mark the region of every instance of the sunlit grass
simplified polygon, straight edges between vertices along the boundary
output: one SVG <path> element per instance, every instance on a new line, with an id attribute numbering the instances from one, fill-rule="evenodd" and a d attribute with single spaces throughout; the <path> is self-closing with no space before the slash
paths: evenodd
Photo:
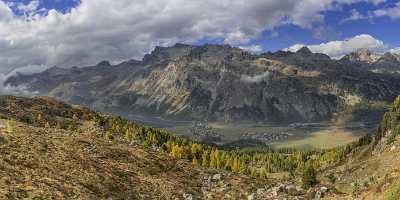
<path id="1" fill-rule="evenodd" d="M 270 144 L 275 148 L 289 148 L 310 149 L 327 149 L 336 147 L 351 143 L 352 142 L 357 140 L 360 136 L 348 131 L 342 129 L 334 128 L 330 128 L 332 129 L 327 129 L 314 132 L 299 139 L 282 141 L 277 142 Z"/>

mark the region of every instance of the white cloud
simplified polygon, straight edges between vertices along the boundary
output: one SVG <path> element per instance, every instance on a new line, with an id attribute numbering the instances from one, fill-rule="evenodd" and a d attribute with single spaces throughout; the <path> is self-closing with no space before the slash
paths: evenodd
<path id="1" fill-rule="evenodd" d="M 246 83 L 258 83 L 268 79 L 269 75 L 270 77 L 270 73 L 271 72 L 267 71 L 263 73 L 258 75 L 253 76 L 243 75 L 241 77 L 241 81 L 245 82 Z"/>
<path id="2" fill-rule="evenodd" d="M 11 20 L 13 16 L 12 11 L 7 4 L 3 3 L 0 0 L 0 22 L 5 22 Z"/>
<path id="3" fill-rule="evenodd" d="M 337 58 L 354 51 L 358 49 L 365 48 L 372 50 L 381 50 L 386 48 L 386 45 L 381 41 L 367 34 L 362 34 L 354 37 L 339 41 L 331 41 L 326 43 L 322 43 L 317 45 L 310 45 L 296 44 L 283 50 L 295 52 L 303 46 L 307 46 L 312 52 L 317 53 L 323 53 L 329 55 L 330 57 Z"/>
<path id="4" fill-rule="evenodd" d="M 18 86 L 4 85 L 8 78 L 12 77 L 18 74 L 20 74 L 27 75 L 41 72 L 49 68 L 47 66 L 39 65 L 33 65 L 31 66 L 27 66 L 15 69 L 7 74 L 1 74 L 0 72 L 0 95 L 8 94 L 15 95 L 31 96 L 37 94 L 37 92 L 35 92 L 29 91 L 27 85 L 22 84 Z"/>
<path id="5" fill-rule="evenodd" d="M 253 53 L 259 53 L 263 51 L 263 47 L 260 45 L 248 45 L 246 46 L 239 46 L 239 48 L 240 48 Z"/>
<path id="6" fill-rule="evenodd" d="M 308 45 L 302 44 L 295 44 L 291 46 L 282 50 L 286 51 L 295 52 L 302 48 L 303 47 Z"/>
<path id="7" fill-rule="evenodd" d="M 371 0 L 369 1 L 376 5 L 386 2 L 388 0 Z"/>
<path id="8" fill-rule="evenodd" d="M 394 7 L 389 7 L 381 9 L 376 10 L 374 11 L 374 15 L 377 17 L 381 17 L 386 16 L 395 19 L 400 19 L 400 2 L 397 2 Z"/>
<path id="9" fill-rule="evenodd" d="M 39 0 L 33 0 L 32 2 L 31 0 L 28 4 L 20 3 L 17 4 L 17 7 L 20 11 L 28 13 L 31 12 L 36 11 L 38 9 L 40 2 L 39 4 Z"/>
<path id="10" fill-rule="evenodd" d="M 396 47 L 398 48 L 394 48 L 389 51 L 390 52 L 395 54 L 399 54 L 400 56 L 400 47 Z"/>
<path id="11" fill-rule="evenodd" d="M 293 24 L 305 28 L 310 28 L 324 20 L 323 11 L 334 9 L 341 5 L 355 3 L 363 0 L 223 0 L 204 0 L 200 1 L 194 0 L 82 0 L 80 4 L 66 13 L 62 13 L 55 10 L 46 11 L 46 15 L 32 14 L 28 16 L 15 16 L 4 0 L 0 0 L 0 74 L 15 68 L 30 65 L 39 65 L 68 67 L 76 65 L 81 66 L 93 64 L 105 59 L 113 61 L 134 58 L 140 58 L 157 45 L 171 45 L 177 42 L 195 42 L 205 38 L 212 39 L 221 39 L 230 44 L 238 46 L 248 46 L 249 41 L 257 37 L 264 31 L 286 24 Z M 26 12 L 37 13 L 40 6 L 39 1 L 35 0 L 28 4 L 18 4 L 12 5 Z"/>
<path id="12" fill-rule="evenodd" d="M 41 65 L 28 65 L 23 67 L 17 68 L 8 73 L 7 76 L 11 77 L 14 76 L 18 74 L 29 75 L 42 72 L 50 68 L 49 66 Z"/>
<path id="13" fill-rule="evenodd" d="M 351 11 L 351 15 L 348 17 L 343 19 L 343 21 L 342 19 L 340 23 L 342 24 L 346 22 L 353 21 L 355 21 L 365 19 L 369 18 L 367 17 L 369 16 L 365 16 L 357 11 L 358 10 L 352 9 Z"/>

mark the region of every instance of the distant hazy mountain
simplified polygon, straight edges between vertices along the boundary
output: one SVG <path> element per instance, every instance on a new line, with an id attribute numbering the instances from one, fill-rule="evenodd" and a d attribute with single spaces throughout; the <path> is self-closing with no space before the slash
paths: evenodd
<path id="1" fill-rule="evenodd" d="M 340 60 L 344 61 L 351 62 L 359 65 L 364 68 L 375 72 L 398 73 L 400 73 L 400 55 L 387 52 L 383 54 L 374 53 L 370 51 L 367 49 L 360 49 L 356 51 L 347 55 Z"/>
<path id="2" fill-rule="evenodd" d="M 90 106 L 100 110 L 116 112 L 121 114 L 138 113 L 159 115 L 170 118 L 221 121 L 315 121 L 329 119 L 344 105 L 354 105 L 361 102 L 380 101 L 392 101 L 400 92 L 400 76 L 396 74 L 384 74 L 370 72 L 376 67 L 398 69 L 399 57 L 391 54 L 376 55 L 364 50 L 353 53 L 340 60 L 334 60 L 323 54 L 313 53 L 305 47 L 295 53 L 281 51 L 259 55 L 253 55 L 241 49 L 225 45 L 209 45 L 197 46 L 178 44 L 172 47 L 156 47 L 152 53 L 145 56 L 142 61 L 132 60 L 116 65 L 111 65 L 106 61 L 90 67 L 64 69 L 53 67 L 39 74 L 14 76 L 5 83 L 15 86 L 28 83 L 30 91 L 37 91 L 42 95 L 49 95 L 70 102 Z"/>

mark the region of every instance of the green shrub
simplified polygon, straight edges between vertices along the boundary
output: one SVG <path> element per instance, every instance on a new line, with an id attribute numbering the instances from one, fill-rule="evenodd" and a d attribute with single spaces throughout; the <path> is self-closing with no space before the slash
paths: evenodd
<path id="1" fill-rule="evenodd" d="M 399 200 L 400 198 L 400 182 L 395 182 L 397 183 L 392 184 L 389 189 L 385 192 L 384 199 L 387 200 Z"/>
<path id="2" fill-rule="evenodd" d="M 307 165 L 304 170 L 302 178 L 303 188 L 307 189 L 313 186 L 317 183 L 316 176 L 317 173 L 312 164 L 307 164 Z"/>
<path id="3" fill-rule="evenodd" d="M 337 178 L 336 177 L 333 173 L 329 173 L 331 174 L 327 175 L 327 177 L 332 184 L 334 184 L 335 183 Z"/>
<path id="4" fill-rule="evenodd" d="M 360 182 L 356 181 L 351 184 L 352 188 L 352 195 L 353 197 L 357 197 L 360 192 L 361 188 L 359 183 Z"/>

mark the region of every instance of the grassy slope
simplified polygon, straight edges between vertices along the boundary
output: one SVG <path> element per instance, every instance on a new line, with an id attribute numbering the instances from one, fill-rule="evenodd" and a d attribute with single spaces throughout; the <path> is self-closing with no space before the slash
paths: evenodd
<path id="1" fill-rule="evenodd" d="M 122 199 L 173 199 L 177 197 L 182 198 L 183 194 L 188 193 L 200 198 L 205 198 L 205 190 L 211 199 L 221 199 L 225 194 L 237 199 L 243 199 L 260 188 L 264 188 L 271 184 L 271 181 L 255 179 L 222 171 L 217 171 L 193 166 L 187 162 L 175 159 L 167 154 L 138 145 L 131 145 L 115 142 L 108 142 L 98 135 L 99 131 L 92 123 L 83 119 L 92 112 L 84 108 L 72 106 L 47 98 L 36 98 L 32 99 L 9 97 L 0 97 L 0 124 L 6 125 L 10 124 L 12 128 L 11 132 L 3 130 L 0 134 L 0 193 L 0 199 Z M 72 118 L 78 114 L 81 119 L 76 131 L 70 131 L 62 127 L 68 127 Z M 209 183 L 204 179 L 217 173 L 223 174 L 221 181 Z M 46 125 L 44 121 L 49 122 L 51 128 L 41 128 Z M 62 128 L 53 128 L 57 126 Z"/>
<path id="2" fill-rule="evenodd" d="M 203 184 L 203 178 L 218 172 L 194 167 L 186 162 L 177 160 L 159 152 L 146 149 L 139 146 L 131 146 L 106 142 L 98 138 L 96 134 L 89 132 L 77 134 L 57 129 L 48 129 L 32 127 L 22 123 L 12 122 L 14 129 L 12 133 L 4 133 L 0 135 L 2 141 L 0 145 L 0 199 L 18 199 L 39 197 L 43 199 L 106 199 L 111 197 L 115 199 L 172 199 L 176 197 L 181 197 L 185 192 L 198 196 L 202 196 L 201 188 Z M 244 176 L 231 175 L 224 178 L 225 183 L 233 186 L 226 192 L 233 196 L 245 198 L 246 193 L 257 189 L 253 185 L 265 186 L 268 182 L 248 178 Z M 213 191 L 212 195 L 217 199 L 222 197 L 225 192 L 221 192 Z"/>

